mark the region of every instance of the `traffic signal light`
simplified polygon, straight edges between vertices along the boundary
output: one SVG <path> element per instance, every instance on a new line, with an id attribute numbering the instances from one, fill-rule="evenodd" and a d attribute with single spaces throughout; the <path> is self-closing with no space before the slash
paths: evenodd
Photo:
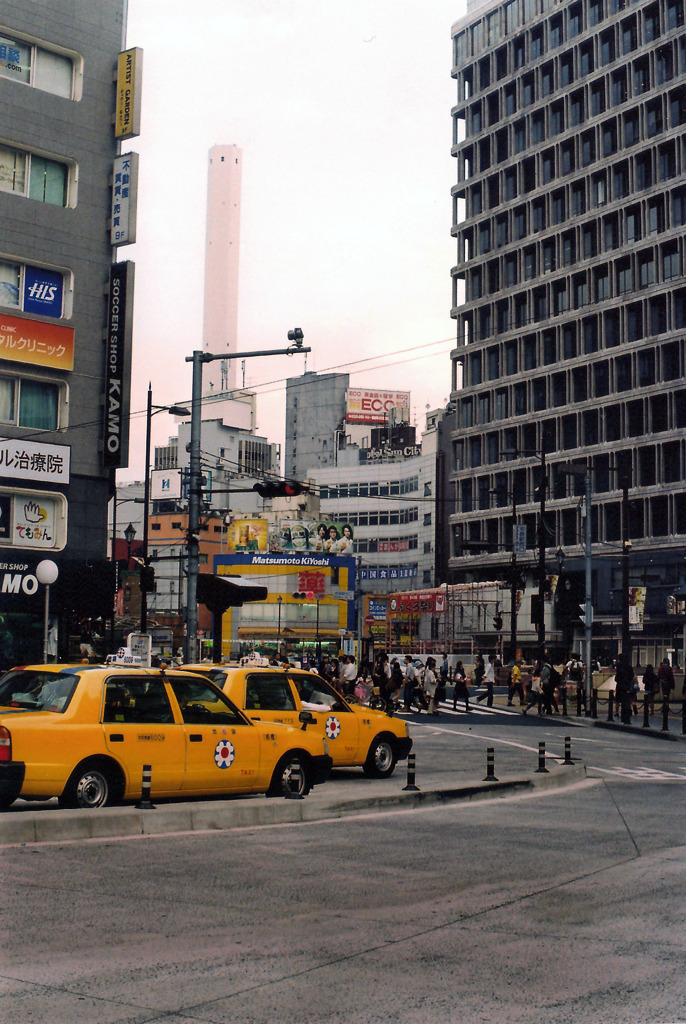
<path id="1" fill-rule="evenodd" d="M 297 591 L 292 593 L 293 599 L 304 600 L 313 600 L 315 595 L 313 591 L 303 592 Z"/>
<path id="2" fill-rule="evenodd" d="M 586 607 L 585 602 L 579 605 L 579 618 L 582 625 L 587 625 L 586 618 Z M 594 613 L 591 605 L 590 614 L 590 623 L 592 626 Z"/>
<path id="3" fill-rule="evenodd" d="M 140 570 L 140 590 L 147 593 L 155 592 L 156 588 L 155 575 L 155 571 L 153 566 L 149 564 L 144 564 Z"/>
<path id="4" fill-rule="evenodd" d="M 493 621 L 494 628 L 498 632 L 502 631 L 503 627 L 503 619 L 502 615 L 498 613 L 494 616 Z"/>
<path id="5" fill-rule="evenodd" d="M 294 480 L 278 480 L 274 481 L 264 481 L 253 484 L 253 489 L 264 498 L 285 497 L 297 496 L 307 489 L 305 484 Z"/>
<path id="6" fill-rule="evenodd" d="M 555 599 L 556 615 L 559 622 L 571 626 L 583 623 L 585 614 L 585 582 L 584 575 L 579 572 L 560 574 Z"/>

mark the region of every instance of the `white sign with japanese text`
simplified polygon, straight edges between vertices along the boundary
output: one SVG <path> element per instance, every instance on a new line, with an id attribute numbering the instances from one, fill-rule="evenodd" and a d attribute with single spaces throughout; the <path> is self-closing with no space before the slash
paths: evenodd
<path id="1" fill-rule="evenodd" d="M 139 158 L 135 151 L 115 157 L 113 170 L 110 241 L 113 246 L 135 243 L 136 237 L 138 174 Z"/>
<path id="2" fill-rule="evenodd" d="M 68 484 L 70 471 L 70 447 L 19 439 L 0 439 L 0 477 L 18 480 L 26 480 L 57 484 Z"/>

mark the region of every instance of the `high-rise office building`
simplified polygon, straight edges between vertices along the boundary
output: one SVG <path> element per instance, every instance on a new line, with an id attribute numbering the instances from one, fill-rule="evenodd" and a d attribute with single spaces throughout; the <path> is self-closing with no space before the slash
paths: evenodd
<path id="1" fill-rule="evenodd" d="M 686 384 L 686 279 L 684 275 L 686 208 L 686 31 L 683 0 L 564 0 L 512 0 L 470 6 L 467 17 L 453 25 L 453 76 L 457 85 L 453 145 L 458 179 L 453 191 L 453 234 L 457 242 L 457 263 L 452 272 L 457 341 L 452 357 L 456 428 L 452 436 L 451 475 L 456 494 L 450 565 L 453 580 L 493 578 L 511 559 L 514 509 L 518 526 L 527 526 L 526 560 L 534 566 L 542 498 L 544 502 L 543 543 L 548 571 L 557 572 L 556 550 L 567 568 L 583 569 L 584 475 L 568 475 L 569 464 L 591 461 L 593 574 L 597 627 L 609 636 L 624 599 L 621 556 L 631 542 L 629 583 L 647 595 L 642 635 L 667 635 L 678 621 L 669 617 L 669 596 L 683 584 L 686 547 Z M 547 487 L 541 494 L 541 464 L 546 469 Z"/>

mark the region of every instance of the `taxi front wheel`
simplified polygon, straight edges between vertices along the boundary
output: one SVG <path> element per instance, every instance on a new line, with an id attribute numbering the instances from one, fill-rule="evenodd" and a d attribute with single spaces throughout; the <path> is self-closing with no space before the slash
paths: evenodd
<path id="1" fill-rule="evenodd" d="M 276 766 L 267 795 L 271 797 L 276 796 L 304 797 L 310 792 L 311 786 L 309 769 L 303 758 L 297 755 L 285 755 Z"/>
<path id="2" fill-rule="evenodd" d="M 374 778 L 386 778 L 392 776 L 397 760 L 394 747 L 389 739 L 379 737 L 372 744 L 363 767 L 363 771 L 366 776 Z"/>
<path id="3" fill-rule="evenodd" d="M 118 787 L 113 771 L 108 767 L 98 762 L 90 762 L 77 767 L 71 775 L 59 800 L 60 806 L 70 808 L 92 809 L 105 806 L 114 800 Z"/>

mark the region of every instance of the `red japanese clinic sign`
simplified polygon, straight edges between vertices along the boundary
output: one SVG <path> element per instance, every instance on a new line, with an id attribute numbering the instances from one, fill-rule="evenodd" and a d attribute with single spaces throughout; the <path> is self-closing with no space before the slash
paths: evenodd
<path id="1" fill-rule="evenodd" d="M 63 326 L 3 315 L 0 318 L 0 358 L 10 360 L 69 371 L 73 369 L 74 349 L 74 330 Z"/>
<path id="2" fill-rule="evenodd" d="M 379 390 L 359 389 L 350 388 L 348 392 L 346 415 L 346 421 L 353 423 L 372 423 L 381 424 L 388 423 L 393 410 L 395 410 L 395 419 L 406 421 L 409 417 L 410 392 L 388 392 Z"/>

